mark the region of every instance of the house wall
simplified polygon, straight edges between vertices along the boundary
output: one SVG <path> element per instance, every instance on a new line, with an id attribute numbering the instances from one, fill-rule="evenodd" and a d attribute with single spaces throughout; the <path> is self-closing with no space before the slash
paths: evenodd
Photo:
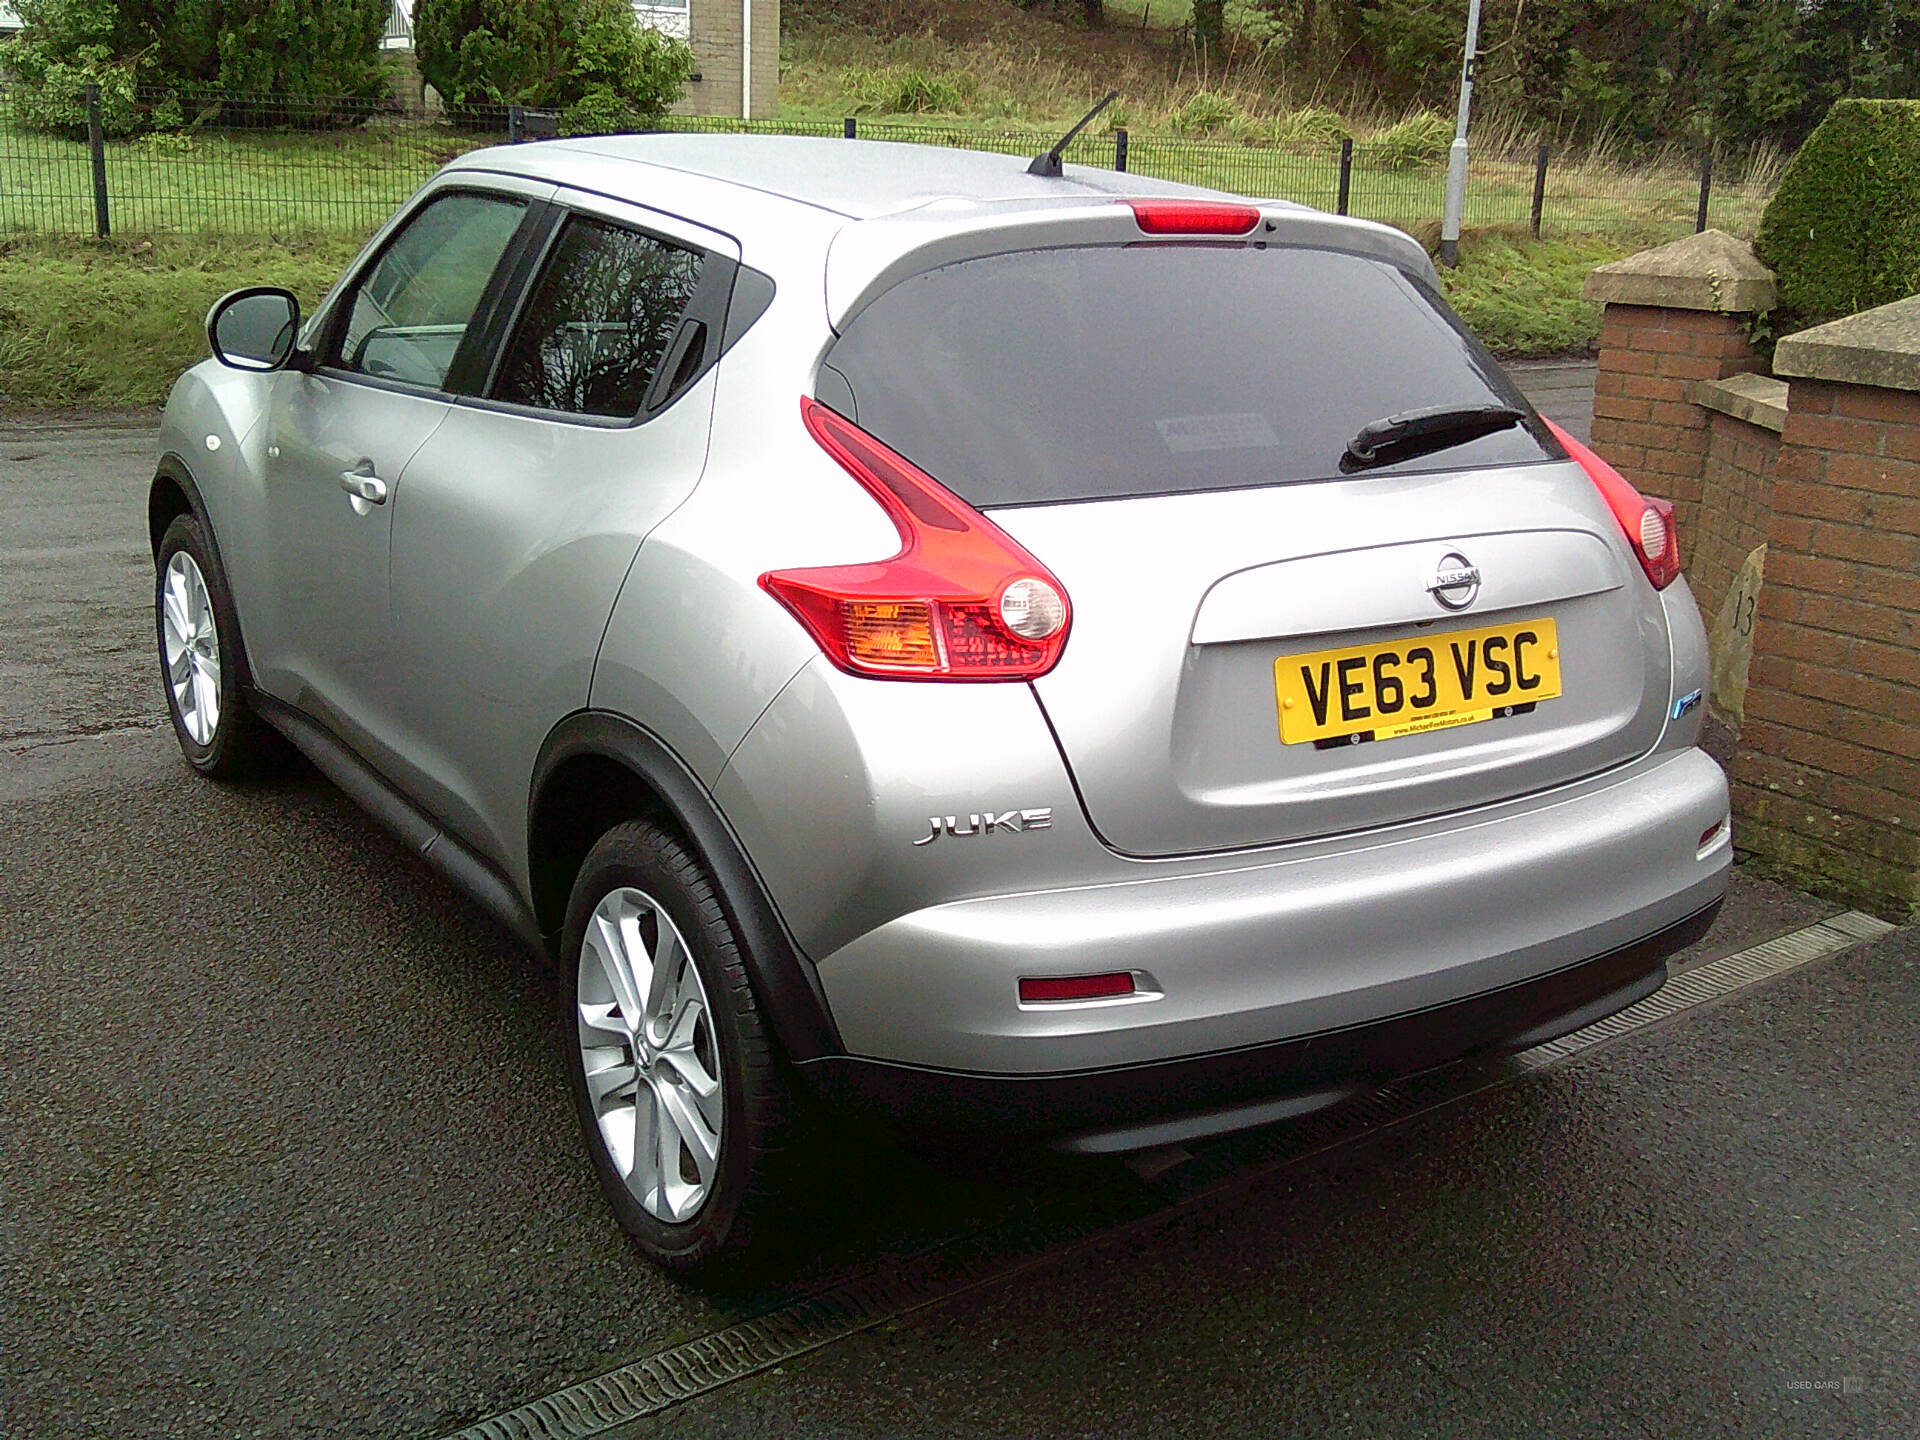
<path id="1" fill-rule="evenodd" d="M 690 84 L 675 114 L 742 116 L 742 18 L 742 0 L 691 0 L 689 15 L 690 36 L 700 80 Z M 753 31 L 751 119 L 771 119 L 777 110 L 779 74 L 779 0 L 752 0 Z"/>

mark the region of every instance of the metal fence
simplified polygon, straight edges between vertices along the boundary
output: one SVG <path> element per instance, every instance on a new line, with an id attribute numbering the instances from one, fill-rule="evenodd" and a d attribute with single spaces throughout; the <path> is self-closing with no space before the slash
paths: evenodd
<path id="1" fill-rule="evenodd" d="M 137 134 L 117 135 L 130 116 L 103 103 L 75 107 L 76 121 L 60 134 L 33 123 L 20 94 L 0 88 L 0 231 L 85 235 L 182 233 L 275 234 L 369 232 L 441 164 L 474 147 L 554 132 L 553 117 L 515 110 L 463 115 L 459 125 L 386 102 L 270 99 L 222 94 L 136 96 Z M 1751 235 L 1770 192 L 1766 179 L 1727 164 L 1626 169 L 1554 157 L 1543 148 L 1532 157 L 1476 157 L 1469 179 L 1465 225 L 1525 228 L 1537 236 L 1614 234 L 1639 244 L 1710 225 Z M 1078 136 L 1065 152 L 1068 162 L 1205 185 L 1260 198 L 1284 199 L 1394 224 L 1418 234 L 1437 228 L 1443 205 L 1445 164 L 1396 165 L 1365 142 L 1275 147 L 1120 131 Z M 893 141 L 1032 155 L 1048 149 L 1055 137 L 1037 130 L 871 119 L 807 122 L 668 117 L 659 130 L 835 136 L 855 141 Z"/>

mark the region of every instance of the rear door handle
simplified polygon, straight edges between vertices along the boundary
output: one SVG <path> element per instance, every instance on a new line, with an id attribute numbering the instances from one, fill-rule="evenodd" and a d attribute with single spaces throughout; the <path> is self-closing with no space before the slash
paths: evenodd
<path id="1" fill-rule="evenodd" d="M 361 471 L 351 470 L 340 473 L 340 484 L 342 489 L 357 500 L 373 505 L 385 504 L 389 495 L 389 485 L 377 475 Z"/>

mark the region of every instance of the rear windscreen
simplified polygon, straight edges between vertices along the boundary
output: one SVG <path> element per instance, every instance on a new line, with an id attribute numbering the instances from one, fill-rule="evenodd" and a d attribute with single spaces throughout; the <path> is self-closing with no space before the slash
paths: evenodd
<path id="1" fill-rule="evenodd" d="M 1425 286 L 1387 263 L 1329 251 L 1188 243 L 1027 251 L 952 264 L 907 279 L 861 310 L 830 350 L 818 395 L 977 507 L 1273 485 L 1336 477 L 1348 442 L 1369 422 L 1423 407 L 1506 405 L 1528 414 L 1527 423 L 1365 473 L 1402 473 L 1537 461 L 1561 455 L 1510 381 Z"/>

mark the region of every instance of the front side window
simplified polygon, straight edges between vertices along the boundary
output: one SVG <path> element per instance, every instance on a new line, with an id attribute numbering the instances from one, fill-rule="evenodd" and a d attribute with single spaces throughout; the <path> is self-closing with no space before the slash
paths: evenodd
<path id="1" fill-rule="evenodd" d="M 615 418 L 636 416 L 699 283 L 705 257 L 701 252 L 619 226 L 577 216 L 568 221 L 506 349 L 492 393 L 495 399 L 566 413 Z"/>
<path id="2" fill-rule="evenodd" d="M 411 219 L 359 283 L 336 359 L 340 367 L 373 377 L 442 389 L 457 351 L 497 265 L 525 215 L 526 201 L 510 197 L 455 192 L 435 200 Z"/>

